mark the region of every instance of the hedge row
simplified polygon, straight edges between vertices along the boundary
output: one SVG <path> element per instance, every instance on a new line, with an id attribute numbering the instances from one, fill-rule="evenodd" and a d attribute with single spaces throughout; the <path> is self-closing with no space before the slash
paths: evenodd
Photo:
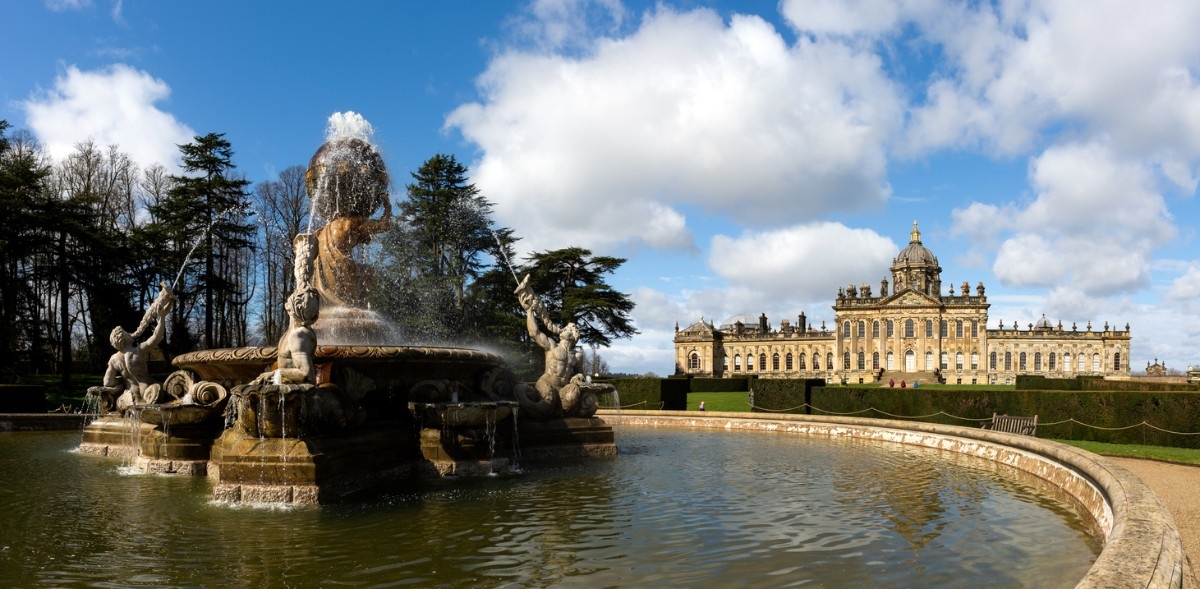
<path id="1" fill-rule="evenodd" d="M 864 417 L 911 419 L 956 425 L 977 426 L 994 414 L 1038 415 L 1038 436 L 1046 438 L 1198 448 L 1200 443 L 1198 435 L 1179 435 L 1200 432 L 1200 392 L 1073 391 L 1047 390 L 947 389 L 826 388 L 813 389 L 810 398 L 814 413 L 852 414 Z M 756 405 L 787 410 L 794 404 L 766 405 L 772 399 L 756 397 Z M 788 404 L 792 399 L 779 399 Z"/>
<path id="2" fill-rule="evenodd" d="M 689 379 L 623 378 L 610 381 L 617 390 L 620 407 L 636 409 L 667 410 L 686 410 L 689 385 Z M 617 403 L 604 399 L 599 399 L 601 407 L 615 407 Z"/>
<path id="3" fill-rule="evenodd" d="M 888 388 L 876 386 L 827 387 L 822 379 L 620 379 L 612 381 L 619 391 L 621 407 L 684 410 L 688 392 L 736 392 L 735 383 L 742 382 L 755 391 L 754 403 L 756 410 L 816 414 L 837 414 L 879 418 L 910 419 L 971 427 L 980 426 L 994 414 L 1038 415 L 1038 437 L 1048 438 L 1200 448 L 1200 435 L 1181 435 L 1200 432 L 1200 391 L 1195 386 L 1104 380 L 1093 376 L 1071 379 L 1048 379 L 1038 376 L 1019 376 L 1016 390 L 983 386 L 966 388 Z"/>

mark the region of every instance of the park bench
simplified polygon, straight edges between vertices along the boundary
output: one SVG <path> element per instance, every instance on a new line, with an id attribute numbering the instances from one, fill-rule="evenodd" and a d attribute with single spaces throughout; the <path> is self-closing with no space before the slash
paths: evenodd
<path id="1" fill-rule="evenodd" d="M 1037 418 L 1037 414 L 1031 417 L 1027 416 L 1022 416 L 1000 415 L 994 413 L 992 419 L 988 422 L 984 423 L 983 428 L 1008 433 L 1036 436 Z"/>

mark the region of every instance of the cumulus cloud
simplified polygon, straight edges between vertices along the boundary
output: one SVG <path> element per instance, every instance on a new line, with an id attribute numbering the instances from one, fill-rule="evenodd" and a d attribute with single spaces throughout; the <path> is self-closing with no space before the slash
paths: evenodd
<path id="1" fill-rule="evenodd" d="M 783 0 L 779 9 L 790 25 L 801 31 L 818 34 L 852 36 L 861 34 L 872 35 L 887 32 L 897 25 L 901 17 L 901 8 L 899 2 L 892 0 Z"/>
<path id="2" fill-rule="evenodd" d="M 1167 299 L 1178 300 L 1191 300 L 1200 299 L 1200 263 L 1192 263 L 1184 274 L 1175 279 L 1172 283 L 1167 295 Z"/>
<path id="3" fill-rule="evenodd" d="M 1091 294 L 1110 294 L 1135 290 L 1148 285 L 1151 257 L 1155 249 L 1167 243 L 1175 233 L 1165 202 L 1157 190 L 1155 176 L 1145 165 L 1119 158 L 1107 141 L 1054 147 L 1046 151 L 1031 164 L 1030 180 L 1037 193 L 1036 198 L 1017 215 L 1013 236 L 1002 242 L 992 270 L 1002 282 L 1012 285 L 1049 287 L 1066 283 Z"/>
<path id="4" fill-rule="evenodd" d="M 590 49 L 578 56 L 512 49 L 498 55 L 477 82 L 483 100 L 456 108 L 444 123 L 480 148 L 483 156 L 473 166 L 473 180 L 494 203 L 497 220 L 525 234 L 533 250 L 576 243 L 603 250 L 625 242 L 683 249 L 695 245 L 683 211 L 692 208 L 724 216 L 741 225 L 779 226 L 811 220 L 832 211 L 879 207 L 887 197 L 885 142 L 896 132 L 903 118 L 899 97 L 874 54 L 838 42 L 802 39 L 791 45 L 770 24 L 758 17 L 734 15 L 727 23 L 708 9 L 681 12 L 662 6 L 643 16 L 637 29 L 624 37 L 595 37 Z"/>
<path id="5" fill-rule="evenodd" d="M 720 235 L 714 236 L 710 249 L 709 265 L 712 271 L 734 285 L 753 288 L 763 293 L 763 299 L 777 301 L 807 301 L 831 299 L 838 288 L 870 278 L 871 282 L 886 277 L 891 263 L 899 248 L 889 239 L 867 229 L 853 229 L 838 223 L 824 222 L 768 231 L 750 232 L 736 238 Z"/>
<path id="6" fill-rule="evenodd" d="M 91 139 L 99 145 L 116 145 L 142 167 L 157 163 L 171 169 L 177 167 L 178 145 L 190 142 L 196 133 L 157 105 L 168 98 L 171 89 L 165 82 L 147 73 L 122 64 L 116 65 L 88 72 L 71 65 L 57 78 L 52 89 L 37 94 L 23 103 L 27 124 L 52 157 L 61 159 L 71 154 L 78 143 Z"/>
<path id="7" fill-rule="evenodd" d="M 1193 34 L 1200 25 L 1200 4 L 1186 0 L 1166 1 L 1147 11 L 1120 0 L 1097 0 L 1081 11 L 1076 5 L 1050 0 L 1036 0 L 1026 3 L 990 3 L 950 4 L 934 10 L 913 10 L 908 14 L 923 31 L 926 41 L 941 46 L 950 66 L 928 85 L 924 103 L 913 111 L 908 147 L 920 151 L 933 148 L 981 145 L 1004 154 L 1018 154 L 1031 147 L 1044 131 L 1067 122 L 1093 134 L 1108 134 L 1118 150 L 1139 153 L 1161 151 L 1166 158 L 1200 156 L 1200 86 L 1194 74 L 1200 55 Z"/>

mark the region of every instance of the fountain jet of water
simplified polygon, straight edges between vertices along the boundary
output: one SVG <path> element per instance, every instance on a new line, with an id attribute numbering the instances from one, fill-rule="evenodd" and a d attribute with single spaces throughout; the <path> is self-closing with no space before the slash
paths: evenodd
<path id="1" fill-rule="evenodd" d="M 518 286 L 520 286 L 521 282 L 507 255 L 507 253 L 496 231 L 492 231 L 493 236 L 498 246 L 498 249 L 506 266 L 509 270 Z"/>

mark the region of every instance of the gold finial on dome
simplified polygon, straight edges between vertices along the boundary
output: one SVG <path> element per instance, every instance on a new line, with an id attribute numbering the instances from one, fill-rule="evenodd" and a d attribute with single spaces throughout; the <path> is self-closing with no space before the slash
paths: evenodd
<path id="1" fill-rule="evenodd" d="M 913 220 L 913 227 L 912 231 L 910 235 L 910 242 L 919 243 L 920 241 L 920 232 L 918 228 L 917 220 Z"/>

